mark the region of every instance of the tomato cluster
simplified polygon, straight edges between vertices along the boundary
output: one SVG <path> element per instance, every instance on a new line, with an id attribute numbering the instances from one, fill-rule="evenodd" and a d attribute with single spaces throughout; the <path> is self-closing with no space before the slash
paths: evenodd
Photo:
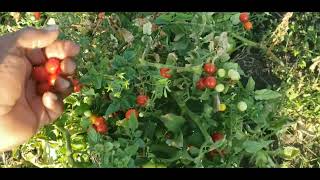
<path id="1" fill-rule="evenodd" d="M 247 12 L 242 12 L 241 14 L 240 12 L 239 18 L 242 23 L 243 23 L 244 28 L 248 31 L 250 31 L 253 27 L 252 22 L 250 22 L 249 17 L 249 13 Z"/>
<path id="2" fill-rule="evenodd" d="M 216 71 L 217 69 L 215 65 L 210 63 L 205 63 L 203 67 L 204 73 L 205 71 L 208 75 L 208 76 L 200 78 L 196 84 L 197 89 L 202 90 L 206 89 L 204 88 L 214 89 L 216 87 L 217 81 L 215 77 L 213 75 Z"/>
<path id="3" fill-rule="evenodd" d="M 62 77 L 62 73 L 60 65 L 61 60 L 57 58 L 49 58 L 45 63 L 39 66 L 37 66 L 33 67 L 32 73 L 32 77 L 37 83 L 36 90 L 38 95 L 42 96 L 45 92 L 52 91 L 53 91 L 58 88 L 59 90 L 59 84 L 57 87 L 57 80 L 61 75 Z M 75 92 L 79 92 L 81 88 L 81 86 L 78 81 L 78 83 L 77 84 L 73 84 L 74 86 L 74 90 Z"/>
<path id="4" fill-rule="evenodd" d="M 224 139 L 224 134 L 223 134 L 219 132 L 216 132 L 212 134 L 211 137 L 213 141 L 214 142 L 218 142 Z M 225 152 L 226 151 L 222 150 L 215 149 L 209 152 L 209 153 L 211 157 L 216 157 L 214 156 L 219 155 L 224 156 Z"/>
<path id="5" fill-rule="evenodd" d="M 108 125 L 104 118 L 102 116 L 98 116 L 98 117 L 94 115 L 91 115 L 90 119 L 93 126 L 96 131 L 101 134 L 106 134 L 108 131 Z"/>

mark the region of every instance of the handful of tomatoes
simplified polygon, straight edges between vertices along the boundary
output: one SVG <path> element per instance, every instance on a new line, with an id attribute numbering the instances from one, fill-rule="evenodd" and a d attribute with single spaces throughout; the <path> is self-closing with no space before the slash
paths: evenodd
<path id="1" fill-rule="evenodd" d="M 79 92 L 82 86 L 79 82 L 79 81 L 67 76 L 73 74 L 75 70 L 75 65 L 71 62 L 67 60 L 63 60 L 63 61 L 57 58 L 49 58 L 45 63 L 39 66 L 37 66 L 33 67 L 32 73 L 32 77 L 36 82 L 37 83 L 36 88 L 37 94 L 41 96 L 42 95 L 46 92 L 50 91 L 55 92 L 69 92 L 65 95 L 69 95 L 72 91 L 73 90 L 69 88 L 72 83 L 74 92 Z"/>

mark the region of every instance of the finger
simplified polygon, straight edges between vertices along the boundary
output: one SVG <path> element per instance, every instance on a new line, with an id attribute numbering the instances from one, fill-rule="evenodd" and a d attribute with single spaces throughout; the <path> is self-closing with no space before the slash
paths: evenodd
<path id="1" fill-rule="evenodd" d="M 42 102 L 42 97 L 38 96 L 36 92 L 36 83 L 33 79 L 29 79 L 26 84 L 26 98 L 31 108 L 39 122 L 39 128 L 43 127 L 42 126 L 50 123 L 50 119 L 48 115 L 47 111 Z"/>
<path id="2" fill-rule="evenodd" d="M 25 28 L 19 31 L 15 34 L 16 41 L 18 46 L 24 48 L 28 48 L 32 49 L 39 48 L 43 48 L 51 44 L 58 38 L 59 32 L 58 26 L 54 25 L 50 26 L 46 27 L 48 28 L 41 29 L 37 29 L 30 27 Z"/>
<path id="3" fill-rule="evenodd" d="M 56 91 L 61 93 L 67 90 L 71 85 L 70 81 L 67 80 L 60 76 L 58 76 L 54 84 L 54 87 Z"/>
<path id="4" fill-rule="evenodd" d="M 62 61 L 61 60 L 60 67 L 61 69 L 63 74 L 67 75 L 71 75 L 75 73 L 76 68 L 76 64 L 72 59 L 68 58 L 66 59 Z"/>
<path id="5" fill-rule="evenodd" d="M 32 65 L 37 65 L 44 64 L 46 60 L 45 56 L 42 50 L 40 49 L 27 49 L 26 51 L 26 55 L 28 59 Z"/>
<path id="6" fill-rule="evenodd" d="M 57 95 L 51 92 L 47 92 L 43 94 L 42 98 L 42 102 L 47 111 L 49 117 L 51 121 L 49 122 L 52 122 L 58 118 L 63 112 L 63 105 L 62 101 L 59 100 Z"/>
<path id="7" fill-rule="evenodd" d="M 67 41 L 58 40 L 53 43 L 45 48 L 45 54 L 47 57 L 48 58 L 54 58 L 65 59 L 68 57 L 73 57 L 77 55 L 80 51 L 80 47 L 78 45 L 71 41 L 65 40 Z"/>

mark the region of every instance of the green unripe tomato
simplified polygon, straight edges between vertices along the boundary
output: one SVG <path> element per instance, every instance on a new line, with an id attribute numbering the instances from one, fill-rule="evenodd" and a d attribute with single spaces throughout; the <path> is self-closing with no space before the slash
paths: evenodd
<path id="1" fill-rule="evenodd" d="M 219 69 L 217 72 L 218 76 L 221 77 L 225 77 L 226 73 L 227 72 L 223 69 Z"/>
<path id="2" fill-rule="evenodd" d="M 232 79 L 230 80 L 236 81 L 240 80 L 240 74 L 236 71 L 232 69 L 231 68 L 228 72 L 228 77 Z"/>
<path id="3" fill-rule="evenodd" d="M 223 92 L 224 90 L 224 85 L 222 84 L 218 84 L 217 86 L 216 84 L 215 90 L 218 92 Z"/>
<path id="4" fill-rule="evenodd" d="M 246 111 L 247 107 L 247 105 L 244 101 L 240 101 L 237 105 L 238 110 L 242 112 L 245 111 Z"/>

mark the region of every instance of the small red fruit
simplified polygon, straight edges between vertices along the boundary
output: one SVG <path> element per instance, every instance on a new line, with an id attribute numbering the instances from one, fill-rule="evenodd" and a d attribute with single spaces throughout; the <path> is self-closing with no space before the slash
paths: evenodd
<path id="1" fill-rule="evenodd" d="M 170 68 L 160 68 L 160 75 L 165 78 L 170 78 L 173 76 L 170 74 L 168 74 L 168 71 L 170 71 Z"/>
<path id="2" fill-rule="evenodd" d="M 79 80 L 75 79 L 73 79 L 72 82 L 73 86 L 75 86 L 79 84 Z"/>
<path id="3" fill-rule="evenodd" d="M 239 20 L 243 23 L 245 23 L 249 21 L 249 13 L 247 12 L 242 12 L 241 14 L 240 12 Z"/>
<path id="4" fill-rule="evenodd" d="M 39 82 L 43 82 L 47 81 L 49 75 L 45 68 L 42 66 L 38 66 L 40 67 L 34 67 L 32 71 L 32 77 L 35 81 Z"/>
<path id="5" fill-rule="evenodd" d="M 243 24 L 245 29 L 248 31 L 250 31 L 253 27 L 252 23 L 249 21 L 247 22 L 246 22 Z"/>
<path id="6" fill-rule="evenodd" d="M 98 15 L 99 20 L 100 19 L 104 19 L 105 15 L 105 12 L 99 12 Z"/>
<path id="7" fill-rule="evenodd" d="M 199 90 L 204 90 L 206 87 L 205 82 L 204 84 L 204 80 L 206 79 L 202 78 L 200 79 L 199 79 L 196 85 L 196 88 Z"/>
<path id="8" fill-rule="evenodd" d="M 148 100 L 148 96 L 143 95 L 139 95 L 136 100 L 136 103 L 140 106 L 145 106 L 146 105 Z"/>
<path id="9" fill-rule="evenodd" d="M 41 16 L 41 12 L 35 12 L 33 13 L 36 20 L 39 20 Z"/>
<path id="10" fill-rule="evenodd" d="M 223 140 L 224 136 L 222 133 L 216 132 L 217 133 L 213 133 L 212 136 L 211 135 L 213 141 L 216 142 L 222 140 Z"/>
<path id="11" fill-rule="evenodd" d="M 81 87 L 82 89 L 81 85 L 77 84 L 79 85 L 74 86 L 74 92 L 76 92 L 76 93 L 81 91 Z"/>
<path id="12" fill-rule="evenodd" d="M 94 125 L 99 126 L 105 124 L 105 119 L 102 117 L 97 117 L 95 120 Z"/>
<path id="13" fill-rule="evenodd" d="M 47 92 L 51 90 L 51 86 L 46 82 L 41 82 L 43 83 L 37 84 L 37 86 L 36 90 L 38 95 L 41 96 L 46 92 Z"/>
<path id="14" fill-rule="evenodd" d="M 56 58 L 51 58 L 46 62 L 45 67 L 46 69 L 49 74 L 57 74 L 57 72 L 61 71 L 59 70 L 60 68 L 60 60 Z"/>
<path id="15" fill-rule="evenodd" d="M 101 124 L 103 125 L 96 126 L 96 128 L 95 128 L 98 133 L 103 134 L 107 133 L 108 129 L 107 125 L 105 124 Z"/>
<path id="16" fill-rule="evenodd" d="M 133 114 L 137 117 L 135 118 L 138 119 L 138 111 L 134 109 L 130 109 L 126 112 L 125 117 L 126 119 L 130 119 L 132 113 L 135 113 Z"/>
<path id="17" fill-rule="evenodd" d="M 205 72 L 211 75 L 211 74 L 215 73 L 217 69 L 215 65 L 210 63 L 205 63 L 207 64 L 204 64 L 203 68 Z"/>
<path id="18" fill-rule="evenodd" d="M 49 75 L 48 81 L 49 85 L 54 86 L 55 82 L 57 78 L 57 75 L 53 74 L 51 75 Z"/>
<path id="19" fill-rule="evenodd" d="M 213 76 L 209 76 L 205 78 L 204 83 L 206 87 L 210 89 L 214 89 L 216 85 L 216 83 L 217 83 L 215 78 Z"/>

